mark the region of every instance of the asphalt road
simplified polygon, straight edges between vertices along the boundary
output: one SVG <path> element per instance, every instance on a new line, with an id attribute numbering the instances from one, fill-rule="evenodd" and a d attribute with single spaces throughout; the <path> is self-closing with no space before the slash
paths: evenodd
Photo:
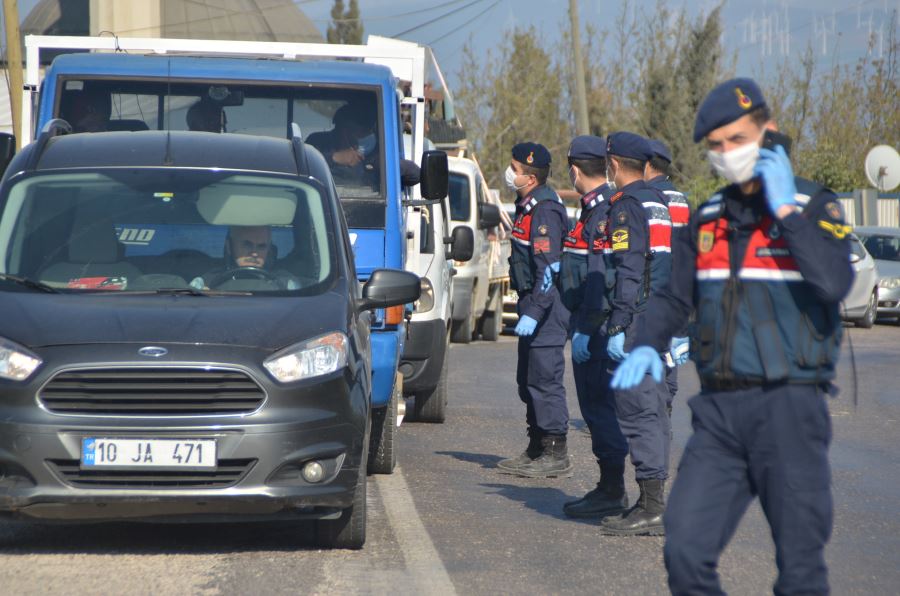
<path id="1" fill-rule="evenodd" d="M 320 551 L 310 544 L 305 524 L 199 525 L 176 526 L 132 524 L 37 526 L 16 523 L 0 525 L 0 594 L 260 594 L 279 593 L 326 594 L 411 593 L 508 594 L 561 593 L 666 594 L 660 537 L 619 538 L 599 536 L 593 523 L 570 521 L 560 514 L 562 502 L 591 488 L 597 475 L 569 376 L 567 383 L 573 428 L 569 441 L 577 472 L 571 479 L 533 480 L 498 474 L 494 463 L 524 448 L 524 406 L 517 400 L 514 382 L 515 340 L 506 336 L 499 342 L 452 346 L 450 414 L 444 425 L 405 424 L 401 430 L 401 467 L 394 475 L 370 478 L 368 543 L 363 551 Z M 880 325 L 871 330 L 851 330 L 857 373 L 855 383 L 847 341 L 838 379 L 843 396 L 830 402 L 835 436 L 832 451 L 836 516 L 834 534 L 827 552 L 834 594 L 896 593 L 900 580 L 900 407 L 900 327 Z M 722 583 L 731 595 L 770 593 L 775 574 L 771 540 L 759 508 L 750 509 L 721 562 Z M 697 388 L 694 372 L 685 368 L 674 414 L 674 457 L 678 458 L 690 431 L 686 400 Z M 854 407 L 854 384 L 858 390 L 858 404 Z"/>

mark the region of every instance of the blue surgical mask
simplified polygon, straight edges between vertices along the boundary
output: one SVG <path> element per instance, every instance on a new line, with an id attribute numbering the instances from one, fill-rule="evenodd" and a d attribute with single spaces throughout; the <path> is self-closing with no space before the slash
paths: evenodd
<path id="1" fill-rule="evenodd" d="M 371 154 L 374 150 L 377 142 L 376 137 L 373 133 L 359 139 L 358 144 L 358 149 L 364 157 Z"/>

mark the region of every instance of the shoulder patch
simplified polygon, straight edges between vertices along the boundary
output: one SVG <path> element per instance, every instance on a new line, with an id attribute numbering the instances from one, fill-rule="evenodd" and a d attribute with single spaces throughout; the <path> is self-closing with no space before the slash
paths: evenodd
<path id="1" fill-rule="evenodd" d="M 626 228 L 618 228 L 613 231 L 612 236 L 612 250 L 615 251 L 629 250 L 629 230 Z"/>
<path id="2" fill-rule="evenodd" d="M 833 201 L 829 201 L 825 206 L 825 210 L 827 214 L 831 217 L 836 220 L 843 220 L 843 216 L 842 211 L 840 205 Z"/>
<path id="3" fill-rule="evenodd" d="M 538 227 L 538 231 L 540 235 L 545 236 L 548 234 L 549 230 L 548 226 L 546 224 L 542 224 Z"/>
<path id="4" fill-rule="evenodd" d="M 627 214 L 625 211 L 621 211 L 617 214 L 616 219 L 616 223 L 622 225 L 620 224 L 625 224 L 627 221 Z"/>

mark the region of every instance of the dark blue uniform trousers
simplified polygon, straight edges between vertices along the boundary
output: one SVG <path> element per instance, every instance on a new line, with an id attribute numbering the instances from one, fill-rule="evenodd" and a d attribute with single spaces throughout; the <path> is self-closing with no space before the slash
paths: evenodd
<path id="1" fill-rule="evenodd" d="M 671 428 L 667 408 L 670 396 L 665 383 L 656 383 L 648 373 L 636 388 L 625 390 L 613 390 L 617 419 L 622 432 L 627 441 L 635 471 L 636 480 L 657 479 L 664 479 L 668 477 Z"/>
<path id="2" fill-rule="evenodd" d="M 827 594 L 829 590 L 823 549 L 830 536 L 832 524 L 832 503 L 827 452 L 831 437 L 830 417 L 821 391 L 813 385 L 782 385 L 773 387 L 700 394 L 690 400 L 694 433 L 685 448 L 665 513 L 665 560 L 672 594 L 723 594 L 716 571 L 718 559 L 754 496 L 758 496 L 772 531 L 779 575 L 773 590 L 775 594 Z"/>
<path id="3" fill-rule="evenodd" d="M 600 465 L 622 466 L 629 450 L 616 416 L 615 403 L 610 385 L 611 377 L 608 371 L 608 364 L 604 359 L 592 359 L 583 363 L 571 362 L 581 414 L 591 433 L 592 452 Z M 592 355 L 596 352 L 591 350 Z"/>
<path id="4" fill-rule="evenodd" d="M 563 381 L 565 366 L 563 345 L 535 347 L 531 337 L 521 337 L 518 343 L 518 357 L 516 377 L 519 397 L 526 405 L 526 418 L 529 430 L 545 435 L 566 435 L 568 428 L 568 412 Z"/>
<path id="5" fill-rule="evenodd" d="M 678 367 L 671 367 L 665 366 L 665 384 L 669 395 L 667 403 L 670 409 L 678 389 Z"/>

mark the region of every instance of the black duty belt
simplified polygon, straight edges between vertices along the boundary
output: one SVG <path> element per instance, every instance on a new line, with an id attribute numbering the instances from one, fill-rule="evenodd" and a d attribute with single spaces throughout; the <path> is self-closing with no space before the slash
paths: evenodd
<path id="1" fill-rule="evenodd" d="M 744 377 L 746 378 L 701 378 L 701 387 L 704 392 L 712 392 L 735 391 L 761 387 L 766 389 L 770 389 L 778 386 L 791 384 L 796 385 L 824 385 L 828 382 L 821 380 L 785 380 L 772 382 L 761 378 Z"/>

